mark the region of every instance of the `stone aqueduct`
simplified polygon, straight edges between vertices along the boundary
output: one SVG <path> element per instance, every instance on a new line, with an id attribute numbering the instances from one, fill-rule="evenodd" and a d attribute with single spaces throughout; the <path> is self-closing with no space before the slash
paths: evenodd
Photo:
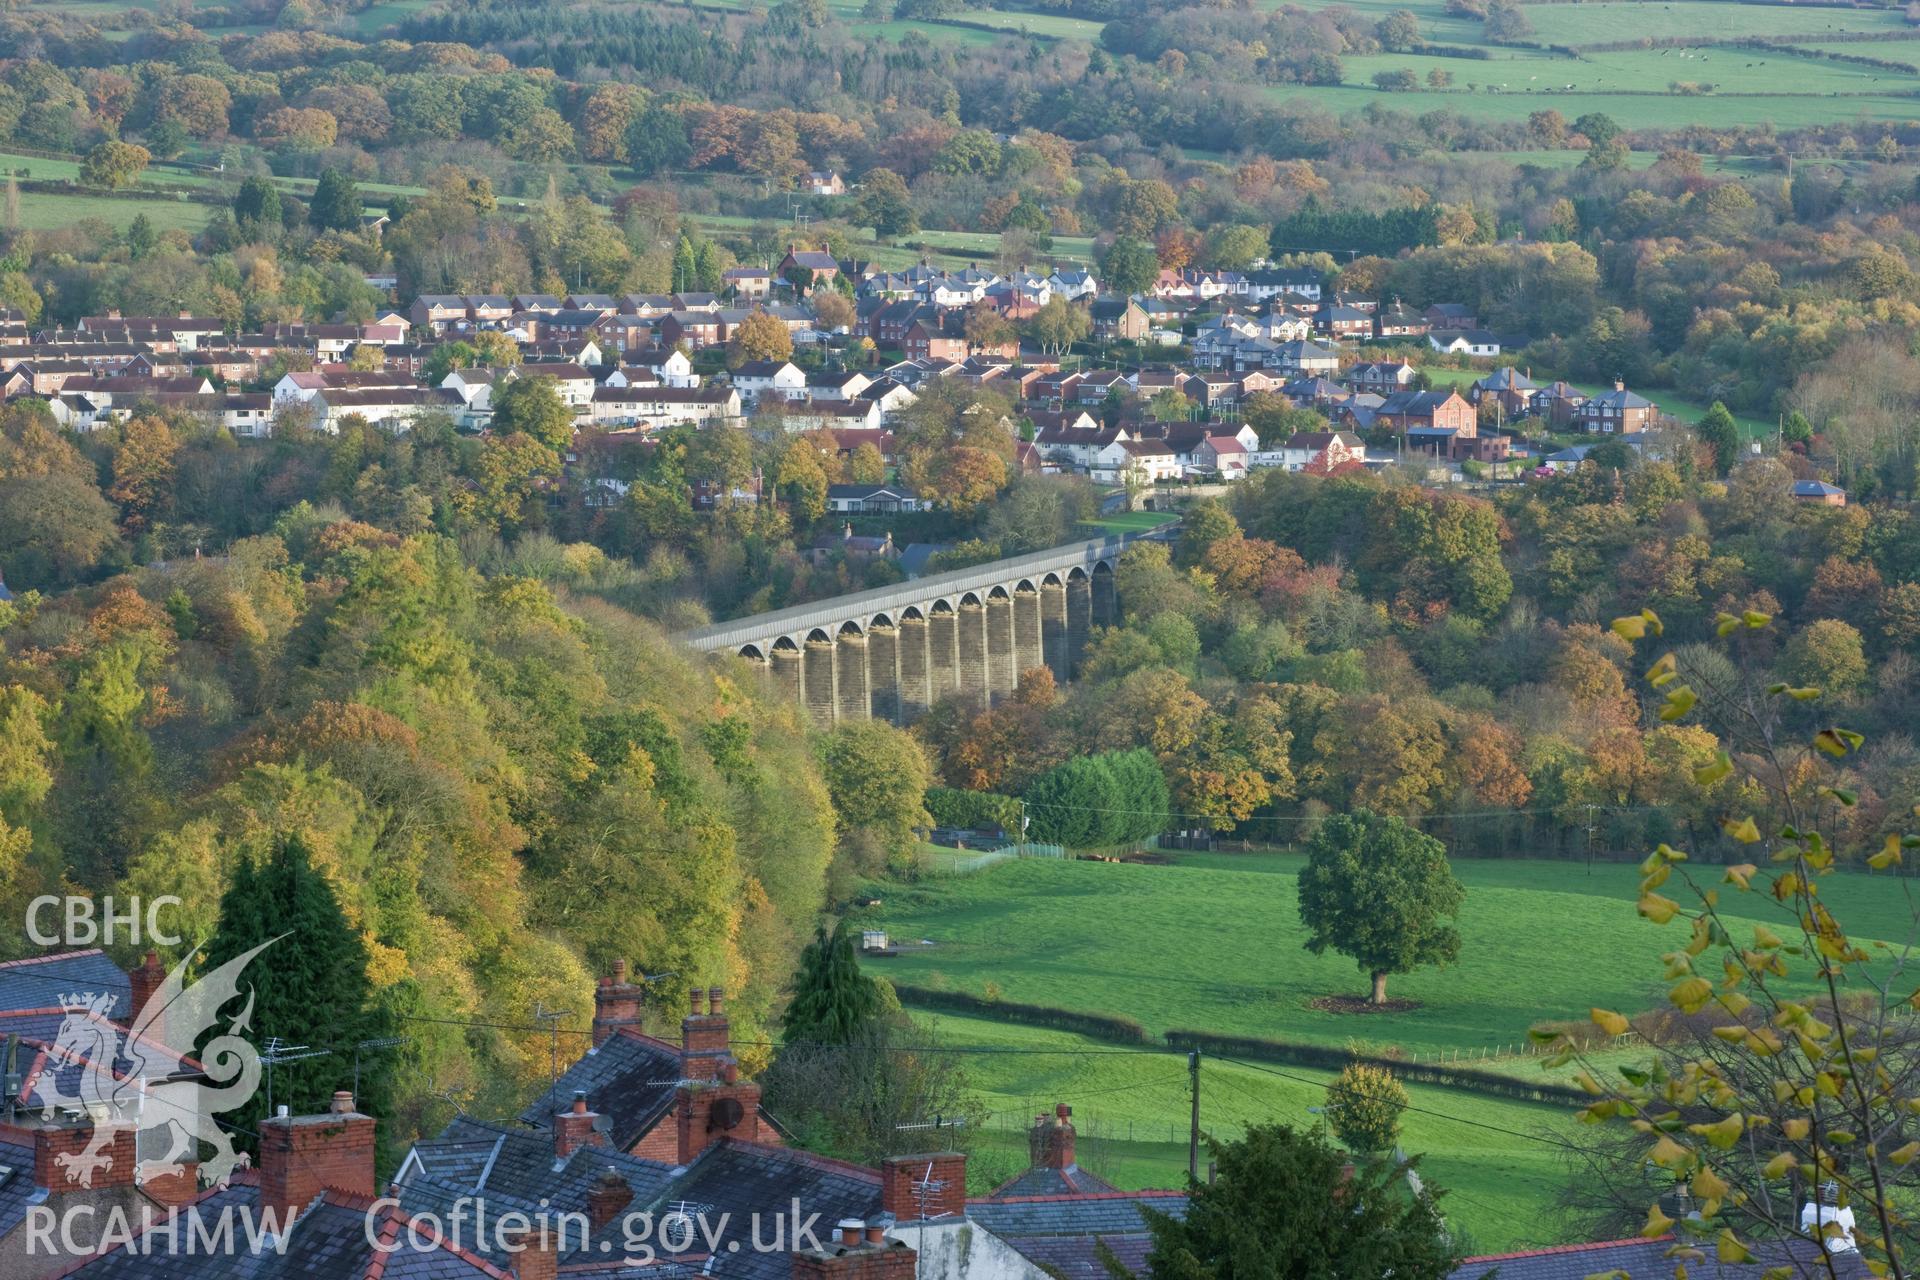
<path id="1" fill-rule="evenodd" d="M 819 727 L 870 717 L 908 724 L 941 699 L 959 694 L 983 707 L 1012 694 L 1020 672 L 1045 665 L 1061 683 L 1072 677 L 1092 628 L 1116 622 L 1114 571 L 1125 547 L 1152 534 L 1135 534 L 1077 543 L 701 628 L 681 635 L 681 640 L 701 652 L 736 654 L 760 665 L 769 680 L 803 703 Z"/>

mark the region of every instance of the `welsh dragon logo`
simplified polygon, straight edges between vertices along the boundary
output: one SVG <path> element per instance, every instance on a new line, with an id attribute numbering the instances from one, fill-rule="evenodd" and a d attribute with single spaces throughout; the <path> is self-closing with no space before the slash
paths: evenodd
<path id="1" fill-rule="evenodd" d="M 113 1129 L 99 1122 L 114 1119 L 135 1124 L 138 1182 L 182 1173 L 204 1145 L 214 1153 L 199 1163 L 199 1179 L 205 1185 L 226 1185 L 234 1169 L 248 1163 L 215 1118 L 247 1103 L 256 1092 L 262 1075 L 258 1050 L 246 1037 L 253 1008 L 253 990 L 248 987 L 245 1004 L 212 1039 L 200 1044 L 220 1019 L 222 1009 L 239 995 L 241 973 L 275 938 L 225 963 L 189 985 L 184 981 L 191 955 L 172 970 L 123 1032 L 109 1017 L 117 997 L 92 992 L 60 997 L 64 1016 L 47 1068 L 39 1083 L 45 1119 L 77 1108 L 95 1119 L 97 1128 L 85 1149 L 56 1156 L 68 1182 L 91 1188 L 96 1173 L 113 1166 Z M 195 1058 L 199 1071 L 180 1061 Z M 69 1080 L 77 1082 L 77 1091 L 68 1094 Z"/>

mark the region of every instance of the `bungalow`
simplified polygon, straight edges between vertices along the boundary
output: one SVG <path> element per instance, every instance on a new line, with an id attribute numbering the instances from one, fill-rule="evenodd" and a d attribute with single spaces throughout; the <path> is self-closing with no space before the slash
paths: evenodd
<path id="1" fill-rule="evenodd" d="M 1795 500 L 1812 504 L 1839 507 L 1844 507 L 1847 503 L 1847 495 L 1845 490 L 1831 484 L 1817 480 L 1799 480 L 1792 487 L 1792 495 Z"/>
<path id="2" fill-rule="evenodd" d="M 1623 382 L 1616 380 L 1612 389 L 1589 398 L 1576 410 L 1575 423 L 1579 430 L 1607 434 L 1634 434 L 1645 430 L 1659 411 L 1651 401 L 1625 389 Z"/>
<path id="3" fill-rule="evenodd" d="M 805 399 L 807 394 L 807 377 L 798 366 L 787 360 L 760 360 L 744 363 L 731 373 L 731 383 L 747 404 L 756 404 L 765 396 L 771 394 L 788 401 Z"/>
<path id="4" fill-rule="evenodd" d="M 916 512 L 933 509 L 933 502 L 917 496 L 908 488 L 884 484 L 832 484 L 827 489 L 827 508 L 835 513 L 858 514 Z"/>
<path id="5" fill-rule="evenodd" d="M 1427 334 L 1430 346 L 1437 352 L 1444 354 L 1464 354 L 1476 357 L 1497 357 L 1502 351 L 1502 340 L 1496 335 L 1488 331 L 1476 329 L 1442 329 L 1437 327 Z"/>

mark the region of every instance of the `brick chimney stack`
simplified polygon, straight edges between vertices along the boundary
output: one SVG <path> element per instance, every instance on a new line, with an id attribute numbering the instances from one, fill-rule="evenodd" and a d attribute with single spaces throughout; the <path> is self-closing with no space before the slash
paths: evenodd
<path id="1" fill-rule="evenodd" d="M 595 990 L 595 1011 L 592 1027 L 592 1043 L 596 1048 L 620 1028 L 626 1026 L 639 1027 L 643 987 L 628 981 L 628 961 L 621 959 L 614 962 L 611 975 L 600 979 Z"/>
<path id="2" fill-rule="evenodd" d="M 632 1188 L 613 1167 L 608 1167 L 587 1195 L 587 1215 L 592 1230 L 596 1232 L 615 1220 L 634 1199 Z"/>
<path id="3" fill-rule="evenodd" d="M 541 1225 L 537 1223 L 531 1227 L 509 1234 L 503 1233 L 502 1245 L 510 1260 L 511 1274 L 517 1280 L 555 1280 L 558 1272 L 558 1241 Z"/>
<path id="4" fill-rule="evenodd" d="M 600 1116 L 589 1109 L 585 1092 L 576 1092 L 568 1109 L 555 1115 L 553 1121 L 554 1153 L 557 1161 L 564 1161 L 581 1146 L 602 1144 L 602 1138 L 594 1131 L 594 1124 Z"/>
<path id="5" fill-rule="evenodd" d="M 916 1274 L 917 1252 L 903 1241 L 887 1239 L 883 1223 L 847 1220 L 840 1223 L 833 1241 L 817 1249 L 800 1251 L 792 1254 L 791 1273 L 793 1280 L 912 1280 Z"/>
<path id="6" fill-rule="evenodd" d="M 682 1042 L 683 1076 L 689 1079 L 713 1079 L 719 1074 L 720 1060 L 729 1053 L 730 1040 L 729 1019 L 725 1012 L 723 988 L 714 985 L 705 992 L 706 1007 L 703 1013 L 701 991 L 696 988 L 690 994 L 690 1011 L 682 1024 Z"/>
<path id="7" fill-rule="evenodd" d="M 260 1211 L 274 1214 L 281 1228 L 326 1188 L 360 1196 L 374 1196 L 375 1120 L 356 1111 L 352 1093 L 336 1092 L 326 1114 L 293 1117 L 281 1114 L 263 1121 L 260 1132 Z"/>
<path id="8" fill-rule="evenodd" d="M 64 1191 L 81 1189 L 79 1182 L 68 1182 L 67 1167 L 57 1161 L 60 1156 L 83 1154 L 93 1146 L 97 1129 L 106 1130 L 110 1139 L 99 1153 L 108 1157 L 110 1162 L 93 1169 L 90 1190 L 134 1187 L 137 1161 L 136 1126 L 121 1120 L 102 1121 L 99 1125 L 83 1115 L 44 1124 L 34 1129 L 34 1186 L 56 1194 Z"/>
<path id="9" fill-rule="evenodd" d="M 1075 1130 L 1071 1121 L 1071 1107 L 1064 1103 L 1058 1103 L 1051 1117 L 1044 1115 L 1038 1116 L 1030 1133 L 1030 1159 L 1033 1167 L 1062 1170 L 1075 1166 Z"/>
<path id="10" fill-rule="evenodd" d="M 141 964 L 129 971 L 131 997 L 125 1020 L 129 1028 L 136 1022 L 152 997 L 165 982 L 168 971 L 161 962 L 156 951 L 148 949 Z M 162 1026 L 157 1015 L 151 1026 L 151 1034 L 157 1034 Z"/>
<path id="11" fill-rule="evenodd" d="M 762 1133 L 759 1111 L 761 1089 L 757 1084 L 739 1079 L 738 1064 L 729 1057 L 718 1059 L 718 1078 L 713 1082 L 680 1086 L 676 1098 L 676 1162 L 683 1167 L 718 1140 L 729 1137 L 758 1142 Z"/>
<path id="12" fill-rule="evenodd" d="M 941 1152 L 927 1154 L 890 1156 L 883 1161 L 882 1205 L 885 1212 L 900 1222 L 963 1215 L 966 1207 L 966 1154 L 958 1152 Z"/>

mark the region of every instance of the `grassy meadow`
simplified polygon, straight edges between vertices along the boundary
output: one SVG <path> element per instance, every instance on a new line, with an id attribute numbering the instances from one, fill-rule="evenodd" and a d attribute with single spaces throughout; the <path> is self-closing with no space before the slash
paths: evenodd
<path id="1" fill-rule="evenodd" d="M 1110 1046 L 1064 1033 L 943 1014 L 924 1018 L 946 1046 L 1020 1050 L 965 1055 L 969 1082 L 993 1111 L 984 1133 L 976 1137 L 976 1156 L 969 1180 L 977 1193 L 1011 1176 L 1027 1164 L 1024 1124 L 1062 1100 L 1073 1106 L 1081 1167 L 1125 1189 L 1183 1186 L 1187 1162 L 1188 1074 L 1183 1053 L 1116 1054 Z M 1422 1172 L 1449 1193 L 1442 1203 L 1452 1226 L 1465 1231 L 1475 1251 L 1488 1252 L 1555 1243 L 1564 1235 L 1552 1209 L 1565 1151 L 1558 1145 L 1576 1126 L 1570 1116 L 1557 1107 L 1489 1099 L 1456 1090 L 1409 1085 L 1411 1107 L 1403 1121 L 1403 1148 L 1420 1155 Z M 1251 1123 L 1319 1124 L 1309 1108 L 1322 1106 L 1330 1072 L 1202 1059 L 1202 1131 L 1225 1140 L 1238 1136 Z"/>
<path id="2" fill-rule="evenodd" d="M 1481 1069 L 1538 1079 L 1541 1059 L 1511 1051 L 1537 1021 L 1582 1017 L 1593 1004 L 1631 1012 L 1650 1008 L 1662 997 L 1660 954 L 1674 938 L 1635 913 L 1636 870 L 1630 865 L 1518 860 L 1456 862 L 1467 891 L 1459 964 L 1393 978 L 1389 995 L 1421 1002 L 1415 1010 L 1386 1014 L 1337 1014 L 1310 1007 L 1319 995 L 1365 993 L 1366 979 L 1348 959 L 1306 953 L 1294 895 L 1299 855 L 1190 853 L 1165 866 L 1027 859 L 913 885 L 884 883 L 869 917 L 907 945 L 871 970 L 900 983 L 981 992 L 993 981 L 1005 999 L 1138 1018 L 1153 1036 L 1176 1026 L 1431 1057 L 1465 1054 Z M 1082 1166 L 1125 1188 L 1181 1185 L 1189 1098 L 1184 1055 L 1154 1046 L 1133 1050 L 1059 1031 L 928 1010 L 918 1015 L 949 1049 L 964 1054 L 970 1084 L 994 1113 L 977 1143 L 976 1191 L 1025 1166 L 1023 1125 L 1058 1101 L 1074 1106 Z M 1401 1144 L 1448 1195 L 1443 1208 L 1477 1253 L 1563 1243 L 1573 1229 L 1553 1209 L 1574 1124 L 1567 1109 L 1412 1084 Z M 1203 1058 L 1202 1128 L 1227 1139 L 1254 1122 L 1317 1123 L 1328 1071 Z M 1913 920 L 1903 882 L 1845 873 L 1823 882 L 1823 892 L 1841 922 L 1862 939 L 1905 940 Z M 1752 919 L 1780 923 L 1759 896 L 1732 903 L 1736 934 Z M 1607 1060 L 1638 1058 L 1643 1049 L 1605 1052 Z"/>
<path id="3" fill-rule="evenodd" d="M 1392 978 L 1389 995 L 1420 1002 L 1408 1013 L 1354 1015 L 1317 1010 L 1309 1003 L 1321 996 L 1365 994 L 1366 978 L 1349 959 L 1305 952 L 1294 893 L 1300 854 L 1181 854 L 1168 866 L 1033 859 L 1004 863 L 969 876 L 882 887 L 872 917 L 899 939 L 930 939 L 932 946 L 909 945 L 882 972 L 897 982 L 982 993 L 991 980 L 1007 1000 L 1134 1017 L 1154 1035 L 1178 1027 L 1340 1046 L 1357 1041 L 1421 1056 L 1492 1052 L 1523 1045 L 1529 1027 L 1543 1020 L 1583 1017 L 1591 1005 L 1634 1011 L 1654 1007 L 1662 992 L 1660 956 L 1674 936 L 1636 916 L 1634 866 L 1523 860 L 1459 861 L 1455 870 L 1467 889 L 1459 964 Z M 1903 939 L 1908 932 L 1908 901 L 1888 878 L 1851 873 L 1833 878 L 1823 891 L 1840 920 L 1862 938 Z M 1758 896 L 1727 903 L 1734 921 L 1780 922 Z"/>

